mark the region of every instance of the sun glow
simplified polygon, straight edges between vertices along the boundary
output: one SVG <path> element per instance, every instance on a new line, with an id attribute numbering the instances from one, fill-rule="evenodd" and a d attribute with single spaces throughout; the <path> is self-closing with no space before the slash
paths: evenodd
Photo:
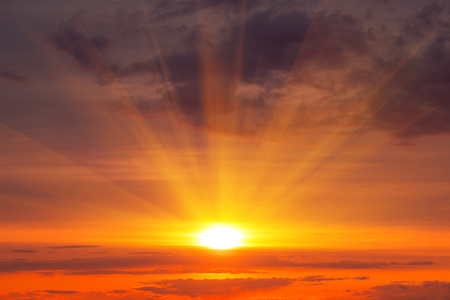
<path id="1" fill-rule="evenodd" d="M 242 233 L 236 229 L 224 226 L 217 226 L 207 230 L 203 232 L 198 235 L 200 241 L 199 245 L 215 249 L 228 249 L 240 246 L 242 246 L 241 241 L 244 237 Z"/>

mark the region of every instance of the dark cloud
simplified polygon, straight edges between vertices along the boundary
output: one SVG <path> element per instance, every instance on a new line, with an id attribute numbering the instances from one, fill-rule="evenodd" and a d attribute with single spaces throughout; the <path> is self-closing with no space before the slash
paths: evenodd
<path id="1" fill-rule="evenodd" d="M 101 55 L 111 45 L 111 39 L 101 34 L 90 37 L 72 23 L 63 23 L 49 35 L 48 40 L 60 50 L 72 56 L 84 70 L 95 72 L 101 83 L 111 82 L 116 75 L 121 78 L 150 75 L 153 83 L 159 80 L 160 90 L 158 99 L 138 97 L 131 92 L 130 98 L 144 117 L 151 118 L 157 113 L 176 108 L 181 112 L 180 119 L 210 130 L 227 132 L 233 128 L 238 135 L 259 134 L 268 123 L 274 104 L 290 97 L 291 90 L 283 90 L 288 74 L 292 83 L 319 91 L 323 94 L 314 100 L 305 102 L 299 97 L 295 108 L 298 112 L 286 130 L 297 132 L 305 128 L 318 127 L 331 128 L 352 117 L 345 125 L 386 131 L 401 139 L 449 132 L 449 105 L 445 101 L 449 88 L 449 23 L 446 17 L 443 3 L 436 1 L 426 5 L 404 20 L 398 31 L 377 29 L 376 24 L 369 24 L 358 16 L 329 9 L 314 12 L 316 3 L 294 2 L 277 5 L 265 3 L 255 4 L 247 10 L 244 19 L 239 18 L 240 2 L 213 1 L 204 6 L 185 1 L 175 1 L 170 5 L 162 1 L 150 7 L 149 11 L 170 17 L 181 18 L 213 8 L 222 13 L 228 12 L 233 22 L 222 22 L 214 34 L 204 34 L 204 24 L 190 16 L 179 31 L 156 16 L 151 16 L 153 29 L 159 37 L 163 33 L 171 37 L 162 36 L 161 48 L 157 51 L 155 41 L 150 41 L 151 54 L 140 60 L 124 63 L 119 61 L 109 65 Z M 233 99 L 253 108 L 252 115 L 246 115 L 246 122 L 239 122 L 238 128 L 229 125 L 226 120 L 215 122 L 214 129 L 205 118 L 206 101 L 214 99 L 214 114 L 211 118 L 219 119 L 231 113 Z M 143 11 L 130 12 L 119 8 L 115 22 L 131 24 L 135 31 L 148 30 Z M 399 66 L 399 71 L 368 100 L 364 99 L 374 83 Z M 425 50 L 417 52 L 404 66 L 401 62 L 411 50 L 426 39 L 437 28 L 436 37 L 424 44 Z M 129 114 L 120 104 L 109 103 L 109 108 L 116 113 Z M 368 111 L 355 113 L 355 107 L 363 100 L 369 102 Z M 251 95 L 240 92 L 245 84 L 261 90 Z M 214 87 L 212 94 L 205 94 L 205 84 Z"/>
<path id="2" fill-rule="evenodd" d="M 433 1 L 433 2 L 423 7 L 413 16 L 406 21 L 403 25 L 403 30 L 406 36 L 417 37 L 423 37 L 436 27 L 443 24 L 441 17 L 445 12 L 446 4 Z"/>
<path id="3" fill-rule="evenodd" d="M 165 280 L 157 281 L 150 285 L 136 288 L 136 290 L 153 292 L 151 293 L 162 295 L 171 295 L 195 297 L 213 295 L 227 295 L 264 289 L 270 289 L 289 285 L 295 282 L 313 282 L 338 281 L 351 279 L 358 280 L 365 280 L 369 278 L 365 277 L 359 277 L 351 278 L 345 277 L 341 278 L 325 277 L 320 275 L 297 278 L 252 278 L 220 279 L 206 279 L 202 280 L 188 279 Z"/>
<path id="4" fill-rule="evenodd" d="M 368 280 L 371 278 L 367 276 L 359 277 L 352 277 L 354 278 L 346 277 L 325 277 L 322 275 L 312 275 L 314 276 L 309 276 L 298 278 L 297 280 L 302 282 L 319 282 L 328 281 L 332 281 L 351 280 L 349 279 L 356 280 Z"/>
<path id="5" fill-rule="evenodd" d="M 429 299 L 438 300 L 445 300 L 450 299 L 450 282 L 434 281 L 425 281 L 421 283 L 395 283 L 373 287 L 369 290 L 361 293 L 355 293 L 354 296 L 364 296 L 371 299 L 382 300 L 425 300 Z"/>
<path id="6" fill-rule="evenodd" d="M 163 255 L 168 254 L 163 252 L 146 251 L 141 251 L 143 252 L 132 252 L 129 254 L 136 255 Z"/>
<path id="7" fill-rule="evenodd" d="M 69 22 L 62 22 L 57 30 L 51 32 L 48 36 L 47 40 L 59 50 L 71 56 L 78 64 L 82 68 L 87 71 L 90 71 L 95 73 L 100 84 L 108 83 L 114 80 L 114 76 L 109 66 L 106 62 L 102 55 L 109 45 L 111 44 L 112 40 L 102 35 L 97 35 L 89 38 L 82 30 L 82 29 Z"/>
<path id="8" fill-rule="evenodd" d="M 252 82 L 256 79 L 255 76 L 263 81 L 271 76 L 273 71 L 288 71 L 297 55 L 299 48 L 311 21 L 311 17 L 307 12 L 294 10 L 277 14 L 271 9 L 256 13 L 248 18 L 244 26 L 245 30 L 244 36 L 243 59 L 243 79 L 248 82 Z M 240 27 L 236 26 L 232 30 L 231 38 L 224 43 L 230 53 L 235 48 L 238 40 Z"/>
<path id="9" fill-rule="evenodd" d="M 161 20 L 166 20 L 172 18 L 181 17 L 192 14 L 197 11 L 198 6 L 199 7 L 198 3 L 190 1 L 175 1 L 171 2 L 163 1 L 157 1 L 156 8 L 153 13 L 153 18 Z"/>
<path id="10" fill-rule="evenodd" d="M 254 270 L 246 270 L 246 268 L 277 268 L 288 267 L 293 268 L 326 269 L 371 269 L 428 266 L 434 265 L 433 262 L 426 261 L 408 262 L 404 263 L 396 262 L 366 262 L 356 261 L 320 262 L 309 263 L 286 260 L 281 257 L 273 255 L 258 255 L 220 256 L 204 254 L 200 255 L 186 255 L 165 253 L 160 253 L 152 255 L 146 255 L 119 257 L 103 257 L 62 260 L 24 260 L 26 259 L 0 261 L 0 272 L 38 271 L 55 270 L 60 270 L 75 271 L 69 273 L 69 275 L 120 274 L 140 275 L 141 274 L 155 274 L 196 273 L 205 272 L 205 269 L 183 269 L 174 271 L 169 269 L 144 270 L 134 270 L 137 268 L 144 268 L 154 266 L 173 266 L 177 265 L 201 267 L 206 267 L 206 273 L 228 273 L 232 274 L 247 273 L 254 273 Z M 128 269 L 135 269 L 131 271 Z"/>
<path id="11" fill-rule="evenodd" d="M 213 42 L 202 36 L 202 28 L 198 26 L 192 26 L 181 40 L 180 45 L 175 51 L 163 50 L 160 57 L 155 57 L 123 66 L 119 66 L 115 69 L 116 73 L 122 77 L 149 73 L 160 76 L 166 83 L 166 91 L 162 97 L 169 101 L 183 113 L 185 119 L 198 126 L 206 126 L 208 122 L 204 121 L 205 97 L 212 97 L 203 93 L 206 77 L 215 87 L 215 110 L 217 114 L 224 114 L 230 112 L 231 97 L 235 97 L 237 87 L 233 82 L 238 66 L 236 62 L 236 52 L 238 48 L 241 26 L 243 26 L 245 37 L 242 52 L 243 57 L 242 72 L 244 80 L 248 82 L 253 81 L 256 70 L 260 70 L 258 76 L 268 80 L 272 71 L 287 71 L 295 58 L 297 51 L 306 31 L 310 18 L 306 12 L 295 10 L 284 12 L 272 7 L 263 11 L 252 14 L 245 20 L 244 24 L 236 23 L 226 24 L 221 30 L 222 37 Z M 205 54 L 202 49 L 204 43 L 211 55 L 211 59 L 208 63 L 203 60 Z M 139 108 L 144 115 L 148 115 L 148 110 L 153 110 L 154 106 L 146 106 L 141 103 Z M 205 68 L 211 71 L 207 74 L 202 73 Z"/>
<path id="12" fill-rule="evenodd" d="M 128 292 L 127 290 L 111 290 L 113 291 L 109 291 L 108 293 L 119 294 L 129 293 Z"/>
<path id="13" fill-rule="evenodd" d="M 19 249 L 17 250 L 13 250 L 10 252 L 17 253 L 36 253 L 36 251 L 32 250 L 23 249 Z"/>
<path id="14" fill-rule="evenodd" d="M 353 277 L 354 280 L 368 280 L 371 278 L 367 276 L 363 276 L 361 277 Z"/>
<path id="15" fill-rule="evenodd" d="M 14 298 L 15 299 L 27 299 L 25 300 L 38 299 L 35 297 L 40 296 L 40 294 L 35 292 L 26 292 L 22 293 L 16 292 L 11 292 L 7 295 Z"/>
<path id="16" fill-rule="evenodd" d="M 81 300 L 96 299 L 114 299 L 129 300 L 131 299 L 136 300 L 140 300 L 161 299 L 161 297 L 153 295 L 148 295 L 148 293 L 139 292 L 131 290 L 132 291 L 122 290 L 100 291 L 81 292 L 83 291 L 57 290 L 38 290 L 33 292 L 18 292 L 10 293 L 7 295 L 3 295 L 2 299 L 32 300 L 64 299 L 77 299 Z"/>
<path id="17" fill-rule="evenodd" d="M 256 124 L 258 115 L 267 110 L 266 117 L 270 115 L 272 104 L 284 97 L 292 97 L 286 92 L 272 92 L 283 86 L 285 77 L 290 74 L 293 81 L 324 92 L 323 97 L 304 105 L 299 97 L 297 108 L 299 112 L 290 126 L 295 130 L 307 127 L 336 127 L 351 114 L 354 119 L 345 126 L 363 126 L 367 129 L 384 130 L 401 139 L 429 135 L 446 133 L 450 132 L 450 107 L 446 98 L 450 91 L 449 79 L 450 73 L 449 58 L 450 26 L 444 10 L 445 5 L 437 1 L 426 5 L 404 21 L 399 32 L 391 29 L 390 34 L 367 26 L 365 22 L 356 16 L 335 11 L 323 10 L 312 14 L 310 10 L 297 4 L 291 6 L 289 10 L 272 7 L 249 12 L 242 24 L 238 22 L 222 29 L 223 39 L 219 41 L 203 41 L 198 26 L 192 28 L 177 52 L 163 52 L 162 56 L 174 85 L 171 92 L 179 96 L 173 99 L 195 126 L 209 126 L 203 118 L 205 101 L 202 91 L 202 60 L 201 43 L 205 44 L 214 62 L 215 73 L 207 75 L 216 86 L 218 96 L 215 97 L 217 118 L 229 112 L 231 99 L 237 96 L 243 103 L 250 100 L 236 93 L 239 85 L 253 83 L 265 90 L 253 99 L 259 103 L 254 115 L 244 124 Z M 373 87 L 373 82 L 389 76 L 396 68 L 400 68 L 391 79 L 378 90 L 369 100 L 369 110 L 357 115 L 354 110 Z M 158 60 L 138 62 L 122 69 L 123 76 L 163 69 Z M 243 32 L 241 80 L 236 86 L 232 79 L 237 70 L 236 55 L 239 48 L 239 40 L 242 27 Z M 420 49 L 405 62 L 401 62 L 422 42 L 425 49 Z M 314 62 L 318 64 L 314 72 L 309 74 L 305 71 Z M 239 128 L 239 134 L 256 133 L 248 128 Z M 436 36 L 427 43 L 428 36 L 436 30 Z M 315 81 L 314 76 L 329 78 L 329 80 Z M 258 127 L 263 129 L 266 124 L 258 119 Z M 349 96 L 345 93 L 353 88 L 355 93 Z M 212 130 L 227 130 L 225 125 Z M 340 72 L 340 78 L 335 78 L 333 72 Z M 317 119 L 318 109 L 323 116 Z M 339 91 L 341 85 L 345 90 Z"/>
<path id="18" fill-rule="evenodd" d="M 0 77 L 5 79 L 10 80 L 15 82 L 24 84 L 29 82 L 29 78 L 23 75 L 22 75 L 10 70 L 8 70 L 0 73 Z"/>
<path id="19" fill-rule="evenodd" d="M 234 279 L 207 279 L 201 280 L 187 279 L 165 280 L 157 281 L 154 286 L 147 286 L 136 288 L 134 289 L 141 291 L 147 291 L 161 295 L 171 295 L 195 297 L 213 295 L 229 295 L 238 293 L 269 289 L 281 287 L 289 285 L 295 282 L 295 279 L 283 278 L 238 278 Z"/>
<path id="20" fill-rule="evenodd" d="M 89 258 L 80 259 L 58 260 L 18 260 L 0 261 L 0 272 L 36 271 L 45 270 L 102 270 L 114 268 L 125 268 L 123 269 L 159 265 L 173 265 L 187 263 L 189 264 L 189 259 L 168 254 L 164 255 L 142 256 L 116 257 L 111 257 Z"/>
<path id="21" fill-rule="evenodd" d="M 137 11 L 127 12 L 122 8 L 118 8 L 115 14 L 115 26 L 116 32 L 120 32 L 122 36 L 132 35 L 143 31 L 145 27 L 145 14 L 141 11 Z"/>
<path id="22" fill-rule="evenodd" d="M 388 131 L 393 135 L 403 139 L 432 135 L 450 133 L 450 106 L 447 100 L 447 96 L 450 91 L 450 85 L 445 78 L 450 76 L 450 64 L 440 62 L 441 66 L 437 66 L 432 72 L 428 72 L 412 81 L 403 92 L 400 93 L 376 113 L 373 120 L 376 127 Z M 450 57 L 450 53 L 447 49 L 447 56 Z"/>
<path id="23" fill-rule="evenodd" d="M 238 129 L 239 133 L 244 135 L 248 132 L 253 132 L 256 121 L 262 129 L 266 120 L 256 119 L 261 113 L 269 116 L 272 107 L 266 103 L 276 101 L 284 94 L 271 93 L 272 89 L 281 88 L 299 53 L 301 62 L 297 62 L 297 66 L 307 66 L 315 59 L 321 59 L 321 69 L 334 70 L 347 65 L 354 55 L 365 55 L 368 50 L 368 45 L 359 20 L 354 17 L 342 13 L 322 11 L 312 17 L 309 6 L 302 7 L 291 5 L 289 9 L 272 6 L 249 13 L 244 21 L 224 25 L 220 32 L 223 38 L 213 41 L 203 36 L 201 27 L 193 26 L 176 51 L 162 51 L 161 58 L 153 58 L 118 67 L 116 71 L 121 77 L 148 73 L 161 75 L 171 87 L 166 86 L 165 97 L 174 103 L 191 123 L 203 127 L 208 126 L 208 122 L 204 120 L 206 103 L 213 97 L 215 118 L 229 114 L 233 108 L 233 98 L 237 98 L 239 102 L 255 104 L 256 114 L 249 119 L 246 126 Z M 255 84 L 261 88 L 259 95 L 250 97 L 239 93 L 239 87 L 246 84 Z M 216 121 L 217 128 L 208 128 L 217 131 L 227 131 L 227 125 Z M 204 94 L 205 85 L 215 86 L 211 94 Z M 139 110 L 143 111 L 154 108 L 142 106 Z M 241 79 L 238 83 L 234 82 L 237 75 Z M 169 78 L 165 78 L 164 66 Z M 204 49 L 209 53 L 206 59 Z M 298 80 L 302 80 L 300 71 Z M 237 56 L 242 54 L 241 61 Z M 240 36 L 244 37 L 241 44 Z"/>
<path id="24" fill-rule="evenodd" d="M 400 266 L 425 266 L 434 265 L 434 263 L 428 261 L 408 262 L 404 263 L 394 262 L 367 262 L 353 261 L 350 260 L 346 261 L 333 262 L 317 263 L 300 263 L 296 265 L 298 266 L 329 269 L 374 269 Z"/>
<path id="25" fill-rule="evenodd" d="M 51 276 L 55 274 L 54 272 L 37 272 L 43 276 Z"/>
<path id="26" fill-rule="evenodd" d="M 403 22 L 402 32 L 397 36 L 395 44 L 388 42 L 388 46 L 391 50 L 392 54 L 382 59 L 400 61 L 409 55 L 411 56 L 395 75 L 370 102 L 376 110 L 371 123 L 376 129 L 382 129 L 403 140 L 424 136 L 450 133 L 450 106 L 447 100 L 450 92 L 450 22 L 445 12 L 446 5 L 441 2 L 435 1 L 422 7 L 416 14 L 409 17 Z M 410 51 L 417 47 L 415 52 Z"/>
<path id="27" fill-rule="evenodd" d="M 425 266 L 434 265 L 434 263 L 430 261 L 415 261 L 411 262 L 408 262 L 403 265 L 421 266 Z"/>
<path id="28" fill-rule="evenodd" d="M 200 1 L 194 2 L 187 0 L 169 1 L 158 1 L 156 5 L 152 15 L 153 19 L 158 20 L 169 20 L 173 18 L 177 18 L 189 16 L 200 11 L 208 9 L 216 9 L 236 11 L 242 6 L 244 1 L 240 0 L 220 0 Z M 256 5 L 256 1 L 246 1 L 245 5 L 247 9 L 254 7 Z M 148 1 L 149 3 L 152 1 Z"/>
<path id="29" fill-rule="evenodd" d="M 155 269 L 153 270 L 143 270 L 139 271 L 135 270 L 130 271 L 126 270 L 94 270 L 82 271 L 66 273 L 65 275 L 115 275 L 119 274 L 124 275 L 138 275 L 161 274 L 222 274 L 242 274 L 265 273 L 261 272 L 249 270 L 239 270 L 213 269 L 185 269 L 181 270 L 173 269 Z"/>
<path id="30" fill-rule="evenodd" d="M 102 246 L 96 245 L 64 245 L 62 246 L 53 246 L 48 248 L 55 249 L 73 249 L 90 248 L 97 248 Z"/>
<path id="31" fill-rule="evenodd" d="M 160 90 L 155 97 L 139 97 L 129 88 L 130 98 L 146 119 L 175 107 L 181 112 L 180 119 L 199 127 L 241 135 L 257 135 L 264 131 L 273 112 L 273 106 L 285 99 L 294 99 L 296 113 L 286 131 L 297 134 L 304 129 L 321 127 L 330 130 L 342 124 L 348 127 L 363 127 L 368 130 L 382 130 L 402 139 L 449 133 L 450 108 L 445 99 L 449 92 L 449 49 L 450 27 L 446 11 L 448 7 L 442 0 L 429 3 L 394 24 L 383 24 L 374 15 L 369 22 L 357 14 L 322 6 L 319 11 L 316 1 L 282 1 L 275 4 L 268 1 L 246 1 L 245 14 L 241 15 L 242 1 L 206 1 L 201 4 L 181 0 L 149 2 L 139 9 L 117 8 L 112 18 L 116 29 L 108 31 L 104 28 L 89 28 L 92 35 L 86 33 L 79 21 L 63 22 L 47 35 L 47 40 L 60 51 L 70 56 L 84 70 L 94 74 L 100 84 L 110 83 L 118 77 L 126 81 L 132 76 L 149 79 L 146 84 L 158 85 Z M 214 120 L 227 117 L 235 107 L 231 104 L 235 99 L 245 107 L 252 107 L 251 114 L 243 115 L 234 111 L 240 120 L 246 118 L 236 126 L 229 126 L 230 120 L 218 121 L 215 129 L 205 118 L 205 104 L 208 97 L 214 101 Z M 368 100 L 364 98 L 370 93 L 374 83 L 382 81 L 418 45 L 429 38 L 432 31 L 436 34 L 395 76 Z M 136 53 L 146 50 L 146 55 L 121 59 L 120 50 L 131 39 L 128 33 L 139 33 L 146 36 L 146 49 L 138 49 Z M 320 94 L 307 101 L 284 88 L 288 77 L 299 88 L 311 89 Z M 206 16 L 215 14 L 228 17 L 210 27 L 195 15 L 206 12 Z M 111 101 L 106 108 L 116 113 L 131 114 L 120 103 Z M 156 40 L 152 40 L 145 15 L 147 11 Z M 114 53 L 114 62 L 106 62 L 105 52 Z M 255 90 L 253 94 L 241 92 L 248 84 Z M 210 85 L 213 93 L 205 95 L 205 84 Z M 368 111 L 356 111 L 358 106 L 367 105 Z M 2 76 L 7 76 L 17 74 L 7 70 Z M 213 33 L 205 34 L 210 28 L 214 27 Z M 369 9 L 374 5 L 379 2 L 371 1 Z"/>
<path id="32" fill-rule="evenodd" d="M 336 278 L 328 278 L 321 275 L 317 275 L 313 276 L 309 276 L 297 279 L 300 281 L 313 282 L 331 281 L 337 281 L 350 279 L 348 277 Z"/>
<path id="33" fill-rule="evenodd" d="M 66 290 L 43 290 L 43 292 L 51 294 L 74 294 L 79 293 L 78 291 Z"/>

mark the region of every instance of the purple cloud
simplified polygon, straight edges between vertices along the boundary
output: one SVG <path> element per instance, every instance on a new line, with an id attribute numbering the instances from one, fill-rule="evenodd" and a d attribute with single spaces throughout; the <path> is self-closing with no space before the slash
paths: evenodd
<path id="1" fill-rule="evenodd" d="M 23 75 L 22 75 L 10 70 L 2 72 L 0 72 L 0 77 L 5 79 L 13 81 L 19 83 L 24 84 L 29 82 L 29 78 Z"/>

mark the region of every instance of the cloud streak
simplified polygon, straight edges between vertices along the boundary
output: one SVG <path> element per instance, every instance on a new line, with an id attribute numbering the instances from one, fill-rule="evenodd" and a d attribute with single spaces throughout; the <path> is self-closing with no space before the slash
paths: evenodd
<path id="1" fill-rule="evenodd" d="M 442 281 L 424 281 L 419 283 L 394 283 L 372 287 L 371 289 L 361 293 L 355 293 L 354 296 L 364 296 L 363 298 L 382 300 L 420 300 L 424 299 L 443 300 L 449 299 L 450 295 L 450 283 Z"/>
<path id="2" fill-rule="evenodd" d="M 10 70 L 7 71 L 1 72 L 0 73 L 0 77 L 14 82 L 24 84 L 29 82 L 30 81 L 29 78 L 23 75 L 22 75 Z"/>
<path id="3" fill-rule="evenodd" d="M 15 253 L 35 253 L 37 252 L 33 250 L 23 249 L 19 249 L 17 250 L 13 250 L 10 252 Z"/>
<path id="4" fill-rule="evenodd" d="M 52 246 L 47 248 L 56 249 L 75 249 L 92 248 L 97 248 L 102 246 L 96 245 L 64 245 L 62 246 Z"/>
<path id="5" fill-rule="evenodd" d="M 367 262 L 347 260 L 332 262 L 301 262 L 285 260 L 277 256 L 255 255 L 248 256 L 244 255 L 234 256 L 196 255 L 186 255 L 166 253 L 159 253 L 152 255 L 126 256 L 122 257 L 117 256 L 113 257 L 81 258 L 65 260 L 29 260 L 25 259 L 0 261 L 0 272 L 41 271 L 56 270 L 77 271 L 68 273 L 68 275 L 90 275 L 127 274 L 131 275 L 148 274 L 179 274 L 191 272 L 197 273 L 202 272 L 212 273 L 219 272 L 234 274 L 249 272 L 254 270 L 240 269 L 241 268 L 297 268 L 320 269 L 338 269 L 347 270 L 420 267 L 431 267 L 435 262 L 427 261 L 395 262 Z M 215 269 L 186 269 L 176 270 L 170 269 L 136 270 L 131 271 L 127 269 L 152 267 L 153 266 L 201 266 Z"/>
<path id="6" fill-rule="evenodd" d="M 104 59 L 102 55 L 113 41 L 101 34 L 91 37 L 87 36 L 74 22 L 62 22 L 57 29 L 49 33 L 47 38 L 48 42 L 54 46 L 58 50 L 71 56 L 80 67 L 86 71 L 94 73 L 97 77 L 98 82 L 102 84 L 109 83 L 114 80 L 114 76 L 110 70 L 110 68 Z"/>
<path id="7" fill-rule="evenodd" d="M 368 280 L 368 277 L 340 278 L 327 277 L 320 275 L 297 278 L 261 278 L 207 279 L 200 280 L 192 279 L 161 280 L 155 282 L 151 285 L 135 288 L 135 290 L 150 292 L 159 295 L 171 295 L 197 297 L 216 295 L 222 295 L 241 294 L 247 292 L 252 292 L 260 290 L 268 290 L 282 287 L 290 285 L 296 282 L 316 282 L 339 281 L 352 279 L 355 280 Z"/>
<path id="8" fill-rule="evenodd" d="M 167 295 L 188 296 L 193 297 L 215 295 L 228 295 L 247 292 L 277 288 L 289 285 L 295 282 L 295 279 L 283 278 L 277 278 L 265 278 L 261 279 L 251 278 L 221 279 L 207 279 L 201 280 L 187 279 L 163 280 L 155 282 L 155 286 L 147 286 L 135 288 L 135 290 L 152 292 L 152 293 L 160 295 Z"/>
<path id="9" fill-rule="evenodd" d="M 262 274 L 266 272 L 252 271 L 254 270 L 236 270 L 232 269 L 228 270 L 226 269 L 185 269 L 181 270 L 173 269 L 165 269 L 143 270 L 139 271 L 133 270 L 134 271 L 122 270 L 110 270 L 107 269 L 103 270 L 92 270 L 73 272 L 66 273 L 63 275 L 126 275 L 140 275 L 161 274 L 159 275 L 168 274 L 256 274 L 254 273 Z"/>

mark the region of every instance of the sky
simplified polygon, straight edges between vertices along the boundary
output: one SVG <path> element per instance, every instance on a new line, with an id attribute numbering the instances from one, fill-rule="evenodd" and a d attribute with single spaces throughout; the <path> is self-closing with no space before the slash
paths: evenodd
<path id="1" fill-rule="evenodd" d="M 2 1 L 0 17 L 0 266 L 0 299 L 121 299 L 197 299 L 444 300 L 450 298 L 450 5 L 443 0 L 228 0 L 38 1 Z M 216 250 L 200 245 L 198 234 L 220 224 L 242 232 L 242 246 L 227 250 Z"/>

